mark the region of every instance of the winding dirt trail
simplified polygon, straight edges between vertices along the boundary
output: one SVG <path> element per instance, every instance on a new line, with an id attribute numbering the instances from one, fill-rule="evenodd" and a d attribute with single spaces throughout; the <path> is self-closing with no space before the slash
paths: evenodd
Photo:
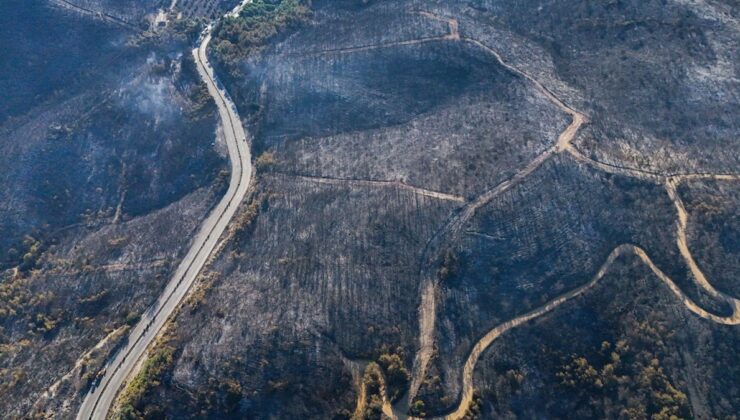
<path id="1" fill-rule="evenodd" d="M 556 105 L 561 111 L 569 115 L 572 119 L 571 124 L 560 134 L 554 147 L 554 152 L 560 152 L 570 148 L 573 139 L 582 125 L 588 122 L 588 116 L 567 105 L 554 94 L 531 75 L 507 63 L 498 52 L 479 41 L 475 39 L 467 37 L 460 37 L 462 41 L 467 42 L 480 48 L 495 57 L 499 64 L 514 73 L 524 78 L 534 85 L 537 90 L 552 103 Z"/>
<path id="2" fill-rule="evenodd" d="M 306 55 L 343 54 L 361 52 L 375 49 L 443 41 L 453 41 L 469 43 L 494 57 L 500 65 L 531 83 L 537 91 L 571 118 L 571 122 L 559 135 L 555 143 L 510 177 L 467 204 L 455 215 L 431 238 L 424 251 L 420 273 L 421 302 L 419 308 L 419 349 L 415 358 L 411 383 L 407 396 L 396 407 L 392 407 L 383 391 L 383 413 L 390 418 L 414 418 L 407 415 L 409 403 L 417 393 L 433 352 L 436 310 L 437 270 L 449 245 L 456 242 L 468 221 L 474 216 L 478 209 L 525 179 L 551 157 L 564 151 L 579 161 L 604 171 L 657 182 L 664 185 L 678 212 L 677 231 L 677 245 L 696 282 L 712 296 L 729 303 L 733 310 L 732 315 L 725 317 L 710 313 L 691 301 L 672 280 L 656 266 L 643 249 L 631 244 L 620 245 L 611 252 L 602 266 L 589 282 L 529 312 L 497 326 L 484 335 L 473 347 L 463 368 L 461 397 L 457 409 L 444 417 L 448 419 L 462 419 L 473 398 L 473 373 L 481 354 L 502 334 L 527 322 L 552 311 L 561 305 L 591 289 L 604 276 L 611 265 L 619 256 L 632 253 L 647 265 L 651 270 L 685 306 L 690 311 L 702 318 L 721 324 L 740 325 L 740 301 L 717 290 L 710 284 L 694 260 L 688 247 L 686 235 L 688 215 L 676 190 L 677 185 L 682 181 L 696 179 L 739 180 L 740 176 L 704 174 L 669 175 L 599 162 L 584 155 L 573 146 L 572 142 L 582 125 L 588 122 L 588 117 L 565 103 L 531 75 L 507 63 L 497 51 L 475 39 L 461 36 L 457 20 L 422 11 L 418 13 L 428 18 L 448 22 L 449 32 L 444 35 L 394 42 L 311 52 Z M 318 182 L 327 183 L 352 182 L 367 185 L 392 185 L 436 198 L 460 201 L 460 197 L 410 186 L 394 181 L 348 180 L 306 177 Z M 364 408 L 367 393 L 364 384 L 360 380 L 356 413 L 358 417 Z M 201 65 L 207 77 L 212 71 L 207 65 Z M 385 389 L 383 376 L 380 372 L 381 390 Z M 214 97 L 220 96 L 213 82 Z M 222 114 L 228 114 L 224 108 Z"/>
<path id="3" fill-rule="evenodd" d="M 569 106 L 530 74 L 506 62 L 498 52 L 477 39 L 460 36 L 458 20 L 423 11 L 416 11 L 427 18 L 447 22 L 449 30 L 448 34 L 409 40 L 319 51 L 301 55 L 347 54 L 377 49 L 444 41 L 457 41 L 471 44 L 491 55 L 506 69 L 531 83 L 537 91 L 571 118 L 571 122 L 559 135 L 555 143 L 513 175 L 467 204 L 444 225 L 429 241 L 421 258 L 420 279 L 419 332 L 419 348 L 415 356 L 410 387 L 403 399 L 392 408 L 384 394 L 383 399 L 383 413 L 390 418 L 399 419 L 415 418 L 408 415 L 409 405 L 417 393 L 424 378 L 433 353 L 436 314 L 437 269 L 443 261 L 444 252 L 464 233 L 463 228 L 481 207 L 525 179 L 551 157 L 559 153 L 567 153 L 577 161 L 606 172 L 642 179 L 664 185 L 678 212 L 677 231 L 677 245 L 697 284 L 714 297 L 728 303 L 733 310 L 732 315 L 725 317 L 708 312 L 689 299 L 673 281 L 655 265 L 644 250 L 634 245 L 624 244 L 615 248 L 590 282 L 561 296 L 538 308 L 493 328 L 478 341 L 469 354 L 463 369 L 463 384 L 460 402 L 455 410 L 443 418 L 460 419 L 465 415 L 473 396 L 473 372 L 480 355 L 500 336 L 507 331 L 551 311 L 573 298 L 581 295 L 593 287 L 605 274 L 612 262 L 621 255 L 630 253 L 641 259 L 652 271 L 685 306 L 688 310 L 705 319 L 725 325 L 740 325 L 740 301 L 716 290 L 709 282 L 694 260 L 687 245 L 686 230 L 688 215 L 676 190 L 677 184 L 683 181 L 704 179 L 725 180 L 739 180 L 740 175 L 703 173 L 689 174 L 667 174 L 601 162 L 585 156 L 572 143 L 579 130 L 589 120 L 586 115 Z M 355 415 L 359 416 L 364 408 L 366 392 L 363 384 L 359 384 L 358 404 Z M 318 182 L 334 183 L 341 181 L 332 179 L 322 179 Z M 378 183 L 380 181 L 364 181 L 344 180 L 352 182 Z M 428 194 L 427 190 L 419 189 L 420 193 Z"/>
<path id="4" fill-rule="evenodd" d="M 443 35 L 400 41 L 324 50 L 298 54 L 304 56 L 354 53 L 378 49 L 443 41 L 455 41 L 469 43 L 481 49 L 495 58 L 501 66 L 531 83 L 539 93 L 571 117 L 571 122 L 559 135 L 555 144 L 536 157 L 512 176 L 481 195 L 465 206 L 436 233 L 426 246 L 421 260 L 420 281 L 421 302 L 419 308 L 419 349 L 415 357 L 411 385 L 406 401 L 411 401 L 418 391 L 427 369 L 433 350 L 436 315 L 436 304 L 435 299 L 437 274 L 436 269 L 441 261 L 448 244 L 453 243 L 460 235 L 464 226 L 474 215 L 479 208 L 489 203 L 492 199 L 516 185 L 532 173 L 553 155 L 569 149 L 573 139 L 582 125 L 588 121 L 588 116 L 567 105 L 531 75 L 507 63 L 499 53 L 476 39 L 460 36 L 458 20 L 451 18 L 443 17 L 427 11 L 416 11 L 424 17 L 448 23 L 448 33 Z M 398 182 L 399 187 L 410 189 L 415 192 L 437 198 L 461 201 L 458 197 L 443 193 L 413 187 Z M 363 182 L 369 185 L 379 185 L 384 181 L 343 180 L 353 182 Z M 334 183 L 342 181 L 326 178 L 311 178 L 319 182 Z"/>
<path id="5" fill-rule="evenodd" d="M 446 22 L 448 25 L 448 33 L 443 35 L 425 37 L 401 41 L 397 41 L 356 46 L 331 49 L 322 50 L 304 53 L 292 53 L 287 55 L 307 57 L 335 54 L 347 54 L 400 46 L 416 45 L 421 44 L 448 40 L 457 41 L 461 39 L 458 28 L 458 23 L 456 19 L 450 19 L 438 16 L 434 14 L 424 11 L 417 11 L 416 13 L 431 19 Z"/>
<path id="6" fill-rule="evenodd" d="M 677 245 L 680 252 L 691 272 L 692 276 L 699 286 L 713 297 L 723 301 L 730 305 L 733 311 L 734 324 L 740 324 L 740 299 L 734 298 L 715 289 L 708 280 L 694 259 L 689 249 L 686 231 L 688 222 L 688 213 L 677 191 L 677 185 L 687 178 L 683 177 L 672 177 L 666 180 L 665 186 L 667 193 L 672 200 L 676 208 L 678 214 L 677 223 Z M 709 178 L 716 180 L 739 180 L 740 176 L 717 175 L 719 176 Z"/>
<path id="7" fill-rule="evenodd" d="M 703 318 L 721 324 L 740 325 L 740 300 L 717 291 L 709 282 L 694 260 L 687 245 L 686 230 L 688 215 L 676 191 L 676 185 L 682 181 L 695 179 L 738 180 L 740 176 L 725 174 L 692 174 L 666 175 L 654 172 L 603 163 L 587 157 L 573 146 L 572 141 L 582 125 L 588 122 L 588 117 L 566 104 L 531 75 L 507 63 L 499 53 L 476 39 L 459 36 L 457 20 L 444 18 L 427 12 L 420 12 L 425 16 L 433 19 L 449 21 L 450 33 L 443 39 L 453 39 L 472 44 L 492 55 L 505 68 L 529 81 L 539 92 L 562 111 L 571 116 L 571 122 L 559 136 L 555 145 L 538 156 L 513 176 L 480 196 L 466 206 L 443 227 L 428 243 L 422 258 L 419 316 L 419 347 L 414 362 L 412 380 L 404 403 L 395 408 L 392 418 L 412 418 L 407 416 L 409 404 L 417 394 L 433 352 L 436 310 L 437 269 L 442 261 L 444 250 L 458 239 L 464 226 L 474 215 L 479 208 L 524 179 L 555 153 L 566 152 L 578 161 L 604 171 L 656 182 L 664 185 L 678 212 L 677 233 L 677 245 L 697 284 L 712 296 L 729 304 L 733 311 L 732 315 L 725 317 L 709 313 L 689 299 L 672 280 L 655 265 L 643 249 L 629 244 L 620 245 L 613 251 L 590 282 L 526 314 L 498 326 L 490 331 L 478 341 L 471 351 L 463 370 L 463 389 L 460 403 L 457 409 L 445 418 L 458 419 L 463 417 L 472 399 L 473 393 L 473 372 L 480 355 L 495 339 L 508 330 L 548 312 L 565 302 L 587 291 L 603 277 L 607 269 L 619 255 L 630 252 L 639 257 L 690 311 Z"/>
<path id="8" fill-rule="evenodd" d="M 437 270 L 443 259 L 443 254 L 449 244 L 455 242 L 461 234 L 465 225 L 475 214 L 478 209 L 489 202 L 494 198 L 519 183 L 540 166 L 555 153 L 556 148 L 552 147 L 532 161 L 516 174 L 480 196 L 475 200 L 466 205 L 437 232 L 427 245 L 422 258 L 423 263 L 420 270 L 421 284 L 421 301 L 419 309 L 419 326 L 420 330 L 419 343 L 420 347 L 415 358 L 410 389 L 410 400 L 416 395 L 424 376 L 433 351 L 436 314 L 436 304 L 435 297 L 437 285 Z"/>
<path id="9" fill-rule="evenodd" d="M 653 272 L 684 305 L 689 310 L 699 316 L 717 323 L 728 325 L 740 325 L 740 311 L 736 305 L 733 314 L 728 317 L 719 316 L 708 312 L 697 305 L 683 293 L 673 280 L 658 268 L 643 249 L 631 244 L 623 244 L 614 249 L 596 274 L 588 283 L 563 295 L 532 311 L 499 325 L 491 330 L 478 341 L 469 354 L 463 369 L 463 379 L 462 394 L 460 402 L 455 410 L 443 418 L 454 420 L 463 418 L 473 398 L 473 373 L 481 354 L 499 337 L 504 333 L 533 319 L 552 311 L 559 306 L 591 289 L 604 276 L 611 265 L 619 256 L 630 253 L 635 255 L 650 268 Z"/>
<path id="10" fill-rule="evenodd" d="M 620 256 L 631 254 L 639 258 L 656 276 L 679 300 L 687 309 L 702 318 L 724 325 L 740 325 L 740 310 L 737 299 L 725 295 L 715 290 L 716 296 L 733 305 L 733 313 L 729 316 L 721 316 L 708 312 L 696 304 L 678 287 L 676 283 L 659 268 L 654 263 L 643 249 L 631 244 L 622 244 L 614 249 L 591 280 L 587 283 L 560 296 L 539 307 L 499 325 L 492 329 L 479 340 L 472 349 L 463 368 L 461 397 L 456 409 L 447 415 L 433 418 L 439 419 L 454 420 L 463 419 L 473 399 L 474 391 L 473 378 L 475 367 L 483 352 L 497 339 L 506 332 L 552 311 L 572 299 L 582 295 L 594 287 L 606 274 L 612 263 Z M 387 398 L 384 394 L 384 414 L 393 419 L 419 419 L 408 415 L 408 401 L 390 409 L 386 407 Z M 707 291 L 715 289 L 707 282 Z M 700 276 L 706 280 L 697 267 Z M 364 394 L 365 389 L 361 388 L 360 392 Z"/>
<path id="11" fill-rule="evenodd" d="M 740 300 L 716 290 L 708 280 L 694 259 L 689 249 L 686 231 L 688 223 L 688 214 L 676 188 L 683 182 L 700 180 L 735 181 L 740 180 L 740 175 L 732 174 L 693 173 L 679 174 L 664 174 L 603 163 L 587 157 L 570 144 L 564 149 L 578 161 L 607 172 L 655 182 L 663 185 L 677 212 L 676 231 L 678 249 L 689 269 L 695 282 L 711 296 L 728 304 L 733 310 L 734 316 L 740 324 Z"/>
<path id="12" fill-rule="evenodd" d="M 552 156 L 568 149 L 581 126 L 588 121 L 588 116 L 567 105 L 531 75 L 507 63 L 499 53 L 476 39 L 460 36 L 456 19 L 448 19 L 426 12 L 421 12 L 427 17 L 448 21 L 451 32 L 446 39 L 453 39 L 472 44 L 495 58 L 501 66 L 531 83 L 537 91 L 563 112 L 571 116 L 571 122 L 559 135 L 554 145 L 535 158 L 511 177 L 482 194 L 451 219 L 434 236 L 427 245 L 422 258 L 422 266 L 420 270 L 421 284 L 420 282 L 421 300 L 419 308 L 419 349 L 415 357 L 408 401 L 412 400 L 417 393 L 426 373 L 427 368 L 433 352 L 436 315 L 436 306 L 435 297 L 437 286 L 437 269 L 440 265 L 445 251 L 451 243 L 455 242 L 461 234 L 464 226 L 475 214 L 478 209 L 488 203 L 494 198 L 517 184 L 526 178 Z"/>
<path id="13" fill-rule="evenodd" d="M 352 417 L 353 420 L 362 420 L 364 418 L 364 412 L 367 407 L 367 386 L 364 380 L 365 377 L 371 375 L 378 381 L 380 390 L 379 390 L 382 401 L 382 412 L 386 417 L 394 419 L 398 418 L 387 396 L 387 390 L 386 379 L 382 371 L 375 362 L 358 364 L 353 371 L 353 381 L 358 392 L 356 407 Z M 356 367 L 361 367 L 360 371 Z"/>
<path id="14" fill-rule="evenodd" d="M 732 310 L 732 314 L 728 316 L 720 316 L 707 311 L 696 304 L 654 263 L 642 248 L 629 244 L 623 244 L 614 249 L 592 280 L 588 283 L 551 301 L 545 305 L 504 323 L 491 330 L 478 341 L 470 352 L 463 369 L 461 398 L 457 408 L 444 418 L 454 420 L 463 418 L 473 398 L 473 376 L 475 367 L 480 356 L 497 338 L 507 331 L 551 311 L 569 300 L 582 294 L 593 287 L 604 275 L 615 259 L 621 255 L 631 253 L 638 257 L 669 289 L 684 305 L 687 309 L 702 318 L 722 325 L 740 325 L 740 299 L 727 295 L 715 289 L 698 266 L 689 249 L 686 232 L 688 221 L 688 214 L 676 188 L 681 182 L 689 180 L 709 180 L 732 181 L 740 180 L 740 175 L 724 174 L 687 174 L 664 177 L 651 173 L 632 169 L 607 166 L 609 172 L 650 180 L 660 179 L 664 184 L 667 192 L 677 210 L 677 246 L 692 275 L 695 282 L 711 296 L 728 304 Z M 584 158 L 591 164 L 599 162 Z M 569 143 L 564 150 L 572 151 Z"/>

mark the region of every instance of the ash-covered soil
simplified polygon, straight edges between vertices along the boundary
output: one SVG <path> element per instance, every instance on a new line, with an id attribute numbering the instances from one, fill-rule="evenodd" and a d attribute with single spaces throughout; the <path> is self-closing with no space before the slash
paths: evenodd
<path id="1" fill-rule="evenodd" d="M 395 180 L 433 190 L 473 197 L 500 182 L 554 143 L 559 133 L 567 124 L 567 117 L 538 95 L 526 81 L 499 65 L 494 58 L 474 46 L 447 41 L 427 45 L 388 47 L 369 51 L 301 59 L 292 65 L 280 56 L 276 59 L 279 67 L 265 72 L 281 84 L 266 83 L 264 113 L 257 148 L 274 151 L 277 161 L 272 170 L 288 173 L 323 177 Z M 373 93 L 356 101 L 350 100 L 359 88 Z"/>
<path id="2" fill-rule="evenodd" d="M 245 15 L 216 30 L 210 53 L 220 78 L 239 109 L 255 156 L 256 184 L 191 293 L 152 350 L 154 356 L 114 415 L 123 418 L 380 418 L 385 414 L 427 416 L 467 413 L 470 418 L 721 418 L 740 411 L 734 366 L 738 331 L 729 302 L 738 295 L 738 59 L 740 17 L 730 1 L 493 1 L 275 0 L 255 2 Z M 194 26 L 180 34 L 175 19 L 214 16 L 235 2 L 181 0 L 161 32 L 141 29 L 151 41 L 116 44 L 126 63 L 96 78 L 85 75 L 61 92 L 31 85 L 42 99 L 38 105 L 24 97 L 8 101 L 3 125 L 7 191 L 0 191 L 3 235 L 8 296 L 27 295 L 31 310 L 4 315 L 0 359 L 7 395 L 25 401 L 12 413 L 25 414 L 42 390 L 72 369 L 56 400 L 43 400 L 36 410 L 69 414 L 58 401 L 71 400 L 114 345 L 106 342 L 89 357 L 80 357 L 113 328 L 122 327 L 153 300 L 186 246 L 189 234 L 220 191 L 218 172 L 225 167 L 214 144 L 215 116 L 182 52 Z M 553 302 L 558 303 L 496 337 L 489 348 L 476 346 L 488 334 Z M 83 21 L 111 40 L 131 31 L 102 18 Z M 111 53 L 85 51 L 79 67 L 108 62 Z M 468 373 L 464 365 L 472 353 L 481 356 Z M 78 226 L 47 237 L 40 234 L 69 225 Z M 62 80 L 67 73 L 50 68 L 48 77 Z M 702 286 L 697 271 L 720 292 Z M 61 25 L 82 19 L 62 14 Z M 170 5 L 152 3 L 151 14 Z M 473 393 L 466 399 L 466 371 Z M 64 69 L 78 65 L 58 57 Z M 44 289 L 66 298 L 50 300 Z M 151 95 L 162 94 L 161 109 Z"/>
<path id="3" fill-rule="evenodd" d="M 163 2 L 132 2 L 92 1 L 68 2 L 34 0 L 5 2 L 0 6 L 1 34 L 5 48 L 0 73 L 3 94 L 0 107 L 0 274 L 0 412 L 7 418 L 20 418 L 44 412 L 57 418 L 72 418 L 79 398 L 90 386 L 106 358 L 125 337 L 125 331 L 158 296 L 186 250 L 201 220 L 223 193 L 229 175 L 224 148 L 217 139 L 216 109 L 200 82 L 190 55 L 188 34 L 174 29 L 151 32 L 146 20 Z M 133 24 L 123 24 L 110 16 Z"/>
<path id="4" fill-rule="evenodd" d="M 690 312 L 654 272 L 659 269 L 691 302 L 727 320 L 733 313 L 726 301 L 697 284 L 679 244 L 681 235 L 679 201 L 685 201 L 689 247 L 709 281 L 733 297 L 737 245 L 733 240 L 734 178 L 704 182 L 679 179 L 677 199 L 672 196 L 667 176 L 679 173 L 731 174 L 737 172 L 737 92 L 732 31 L 738 22 L 724 3 L 618 2 L 341 2 L 318 1 L 304 22 L 287 26 L 235 63 L 232 48 L 223 42 L 213 54 L 251 134 L 257 162 L 258 186 L 241 216 L 251 221 L 228 242 L 203 279 L 195 310 L 185 305 L 167 335 L 172 358 L 134 407 L 138 412 L 177 417 L 242 418 L 379 418 L 395 402 L 395 414 L 438 415 L 457 409 L 461 398 L 463 366 L 478 340 L 493 328 L 587 284 L 621 245 L 637 246 L 654 265 L 653 272 L 631 252 L 616 258 L 594 289 L 542 317 L 550 338 L 522 342 L 528 353 L 515 361 L 537 367 L 519 370 L 512 361 L 491 369 L 491 359 L 517 353 L 502 350 L 511 339 L 504 334 L 475 368 L 470 416 L 608 417 L 622 415 L 720 416 L 738 405 L 727 375 L 716 374 L 734 343 L 733 326 L 719 326 Z M 626 339 L 632 353 L 621 347 L 617 379 L 593 376 L 590 383 L 562 376 L 584 363 L 567 355 L 580 353 L 603 371 L 611 354 L 600 348 L 605 340 L 611 350 Z M 419 370 L 420 354 L 424 354 L 422 318 L 430 313 L 434 321 L 428 362 Z M 388 382 L 381 387 L 362 371 L 375 361 Z M 690 323 L 676 349 L 660 340 L 673 340 L 678 320 Z M 432 308 L 423 296 L 426 273 L 432 273 Z M 601 299 L 586 312 L 561 309 Z M 711 384 L 687 383 L 697 368 Z M 713 348 L 692 352 L 697 339 Z"/>
<path id="5" fill-rule="evenodd" d="M 163 393 L 163 401 L 179 401 L 159 408 L 168 415 L 187 417 L 201 408 L 201 399 L 221 382 L 236 381 L 247 398 L 237 406 L 214 402 L 207 411 L 211 418 L 222 416 L 265 416 L 269 414 L 282 418 L 309 416 L 319 417 L 342 409 L 352 402 L 353 391 L 345 363 L 349 359 L 376 358 L 383 348 L 403 347 L 407 355 L 412 355 L 417 312 L 415 290 L 417 281 L 417 262 L 434 229 L 458 203 L 425 197 L 397 187 L 354 186 L 350 184 L 327 185 L 311 181 L 268 175 L 260 179 L 254 203 L 260 203 L 257 215 L 238 232 L 209 271 L 215 274 L 207 283 L 204 301 L 193 306 L 185 305 L 178 316 L 175 333 L 182 346 L 170 383 L 190 387 L 192 394 L 181 394 L 174 388 Z"/>
<path id="6" fill-rule="evenodd" d="M 490 22 L 496 31 L 485 34 L 485 25 L 461 25 L 462 30 L 484 36 L 513 56 L 531 49 L 550 63 L 547 67 L 523 57 L 520 61 L 523 66 L 548 78 L 558 79 L 573 90 L 572 103 L 590 116 L 592 121 L 579 138 L 578 145 L 604 161 L 646 169 L 671 172 L 714 171 L 736 172 L 739 165 L 737 153 L 725 153 L 728 146 L 737 151 L 738 114 L 740 102 L 737 77 L 740 30 L 736 8 L 722 1 L 646 1 L 634 0 L 596 3 L 581 1 L 480 1 L 470 2 L 472 9 L 465 13 L 477 22 Z"/>
<path id="7" fill-rule="evenodd" d="M 589 282 L 613 250 L 624 243 L 640 246 L 660 268 L 680 286 L 689 298 L 718 313 L 731 314 L 730 308 L 720 301 L 715 300 L 693 282 L 676 246 L 676 211 L 664 188 L 657 184 L 601 172 L 592 168 L 580 166 L 572 159 L 558 157 L 549 161 L 518 186 L 500 195 L 480 210 L 465 228 L 464 237 L 449 250 L 444 262 L 445 273 L 440 282 L 440 305 L 437 310 L 439 333 L 436 343 L 436 370 L 441 379 L 442 390 L 430 383 L 423 392 L 434 392 L 438 397 L 454 402 L 460 390 L 462 366 L 479 338 L 494 327 L 543 305 L 557 297 Z"/>
<path id="8" fill-rule="evenodd" d="M 735 349 L 740 338 L 738 328 L 706 323 L 687 311 L 636 257 L 621 257 L 615 263 L 610 273 L 590 292 L 552 313 L 508 333 L 492 345 L 476 372 L 481 418 L 619 418 L 632 415 L 669 416 L 680 418 L 720 418 L 733 416 L 740 401 L 736 381 L 737 373 Z"/>
<path id="9" fill-rule="evenodd" d="M 54 242 L 39 258 L 38 267 L 30 273 L 8 273 L 2 285 L 2 296 L 13 299 L 2 304 L 3 319 L 2 326 L 4 350 L 0 369 L 4 385 L 0 390 L 5 397 L 4 411 L 11 417 L 48 411 L 64 418 L 73 415 L 78 397 L 90 386 L 107 354 L 101 351 L 96 357 L 85 357 L 101 340 L 113 332 L 132 327 L 138 317 L 158 296 L 187 249 L 190 239 L 216 199 L 213 189 L 203 188 L 164 208 L 119 224 L 108 223 L 93 227 L 74 227 L 56 236 Z M 125 335 L 114 334 L 113 346 L 125 340 Z M 59 381 L 52 394 L 43 393 Z"/>
<path id="10" fill-rule="evenodd" d="M 737 209 L 737 204 L 740 200 L 740 189 L 737 184 L 713 181 L 701 181 L 686 184 L 680 191 L 685 198 L 690 220 L 690 226 L 688 230 L 689 244 L 699 265 L 704 269 L 718 289 L 733 296 L 740 296 L 740 284 L 736 281 L 740 276 L 740 215 Z"/>

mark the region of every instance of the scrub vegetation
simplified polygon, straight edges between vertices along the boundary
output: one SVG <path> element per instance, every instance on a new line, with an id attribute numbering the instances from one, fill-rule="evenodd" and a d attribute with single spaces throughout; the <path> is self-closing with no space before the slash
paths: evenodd
<path id="1" fill-rule="evenodd" d="M 259 52 L 270 39 L 285 31 L 298 25 L 306 20 L 309 14 L 309 8 L 304 4 L 304 0 L 254 0 L 246 5 L 238 16 L 221 20 L 213 32 L 212 50 L 216 60 L 215 64 L 226 71 L 225 75 L 235 80 L 244 77 L 241 67 L 240 62 L 243 57 L 253 55 Z"/>

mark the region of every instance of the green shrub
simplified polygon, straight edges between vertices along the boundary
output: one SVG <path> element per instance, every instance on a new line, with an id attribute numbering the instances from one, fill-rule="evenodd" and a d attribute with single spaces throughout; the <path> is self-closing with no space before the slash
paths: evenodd
<path id="1" fill-rule="evenodd" d="M 237 78 L 241 76 L 238 64 L 240 60 L 259 51 L 268 40 L 282 31 L 303 22 L 309 16 L 309 8 L 300 0 L 255 0 L 244 8 L 238 17 L 223 19 L 216 27 L 213 34 L 213 48 L 217 64 L 225 67 L 231 77 Z"/>
<path id="2" fill-rule="evenodd" d="M 129 312 L 126 317 L 125 320 L 125 324 L 129 326 L 133 326 L 137 324 L 141 318 L 141 315 L 137 313 L 131 312 Z"/>
<path id="3" fill-rule="evenodd" d="M 398 354 L 392 353 L 383 353 L 378 359 L 378 364 L 384 372 L 386 379 L 387 394 L 390 401 L 394 402 L 403 395 L 410 379 L 410 375 L 404 364 L 402 357 Z"/>
<path id="4" fill-rule="evenodd" d="M 143 418 L 144 416 L 140 411 L 143 399 L 147 392 L 160 384 L 163 379 L 165 374 L 172 368 L 174 361 L 174 348 L 169 346 L 164 345 L 156 349 L 150 357 L 145 362 L 141 370 L 125 388 L 120 398 L 120 407 L 114 415 L 114 418 L 118 420 L 129 420 Z"/>

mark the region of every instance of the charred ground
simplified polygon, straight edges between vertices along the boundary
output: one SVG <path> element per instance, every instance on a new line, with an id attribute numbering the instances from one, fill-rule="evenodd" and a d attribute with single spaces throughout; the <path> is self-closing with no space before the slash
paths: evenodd
<path id="1" fill-rule="evenodd" d="M 384 411 L 425 417 L 467 410 L 470 417 L 635 418 L 720 417 L 737 413 L 740 403 L 733 369 L 738 326 L 717 324 L 690 311 L 687 300 L 726 320 L 732 313 L 725 299 L 698 284 L 680 245 L 683 233 L 696 265 L 719 291 L 738 297 L 737 179 L 738 17 L 731 4 L 718 1 L 342 1 L 261 1 L 216 28 L 211 52 L 219 74 L 244 119 L 256 160 L 257 184 L 192 293 L 167 328 L 133 385 L 125 390 L 114 415 L 123 418 L 379 418 Z M 107 102 L 77 134 L 61 130 L 65 139 L 121 138 L 121 144 L 96 146 L 95 166 L 116 174 L 101 182 L 102 198 L 70 188 L 70 203 L 50 212 L 29 196 L 6 207 L 55 217 L 25 225 L 25 216 L 9 224 L 18 244 L 37 226 L 79 223 L 80 208 L 111 209 L 89 227 L 74 228 L 55 242 L 32 240 L 5 264 L 11 268 L 36 246 L 27 272 L 9 270 L 4 284 L 35 296 L 49 290 L 66 297 L 67 306 L 35 297 L 35 311 L 17 312 L 3 320 L 5 338 L 31 337 L 29 346 L 1 359 L 6 377 L 18 379 L 19 388 L 3 392 L 30 400 L 62 374 L 110 328 L 119 326 L 153 299 L 219 185 L 217 173 L 224 167 L 211 145 L 215 122 L 212 105 L 200 100 L 177 41 L 159 40 L 124 49 L 139 60 L 112 73 Z M 501 335 L 480 356 L 472 372 L 474 394 L 463 408 L 465 366 L 480 339 L 496 328 L 581 287 L 584 292 Z M 161 81 L 168 103 L 178 103 L 165 118 L 117 118 L 121 104 L 140 105 Z M 49 115 L 74 119 L 101 95 L 83 90 L 43 106 Z M 46 118 L 9 117 L 8 139 L 50 132 Z M 55 358 L 67 351 L 65 368 L 37 371 L 35 350 L 44 344 Z M 214 2 L 181 0 L 182 20 L 213 15 Z M 23 182 L 34 187 L 8 191 L 8 199 L 42 188 L 52 166 Z M 92 147 L 46 147 L 78 164 Z M 432 315 L 428 360 L 424 361 L 424 316 Z M 668 178 L 678 174 L 731 174 L 725 179 Z M 195 20 L 177 25 L 174 11 L 169 28 L 194 34 Z M 74 185 L 97 179 L 83 166 Z M 84 317 L 96 327 L 82 335 L 76 327 Z M 22 100 L 4 112 L 29 115 Z M 679 299 L 655 269 L 676 284 L 683 295 Z M 66 348 L 62 337 L 86 339 Z M 119 274 L 121 260 L 138 266 Z M 167 221 L 189 208 L 187 220 Z M 423 297 L 428 285 L 433 306 Z"/>
<path id="2" fill-rule="evenodd" d="M 73 414 L 80 394 L 89 386 L 110 351 L 125 337 L 125 331 L 154 300 L 178 263 L 201 219 L 222 193 L 229 173 L 216 136 L 216 109 L 200 83 L 189 53 L 189 34 L 176 30 L 153 30 L 150 19 L 162 2 L 65 2 L 61 1 L 5 1 L 0 8 L 5 59 L 0 70 L 4 95 L 0 111 L 0 160 L 2 189 L 0 195 L 0 266 L 2 270 L 0 314 L 0 409 L 9 419 L 47 411 L 64 419 Z"/>
<path id="3" fill-rule="evenodd" d="M 383 393 L 398 403 L 394 410 L 424 416 L 446 414 L 459 404 L 464 363 L 477 341 L 491 329 L 589 282 L 607 259 L 614 260 L 598 287 L 542 318 L 551 334 L 515 342 L 533 354 L 490 368 L 497 358 L 508 357 L 514 338 L 508 336 L 486 353 L 475 372 L 476 396 L 468 414 L 520 416 L 593 417 L 628 415 L 722 416 L 738 405 L 733 387 L 713 367 L 704 367 L 705 388 L 687 381 L 703 360 L 717 367 L 735 341 L 732 326 L 710 326 L 690 313 L 636 256 L 611 257 L 621 244 L 639 247 L 691 300 L 711 312 L 728 317 L 732 309 L 697 285 L 677 246 L 679 214 L 664 177 L 678 173 L 729 173 L 738 167 L 727 147 L 735 151 L 737 90 L 732 83 L 732 40 L 722 30 L 738 25 L 723 4 L 686 5 L 670 2 L 613 2 L 606 4 L 571 2 L 378 2 L 312 2 L 310 14 L 264 30 L 259 22 L 232 24 L 257 37 L 261 43 L 242 42 L 229 30 L 221 35 L 234 46 L 214 51 L 252 136 L 258 164 L 258 185 L 250 208 L 250 227 L 234 237 L 213 264 L 201 305 L 181 312 L 170 329 L 173 358 L 146 394 L 134 402 L 137 410 L 169 416 L 252 417 L 378 417 L 383 409 Z M 679 192 L 690 212 L 688 238 L 697 260 L 717 286 L 731 295 L 737 242 L 732 239 L 733 181 L 681 182 Z M 602 388 L 562 377 L 582 357 L 604 370 L 602 342 L 611 347 L 628 342 L 617 374 L 622 382 Z M 422 377 L 415 378 L 423 272 L 435 272 L 433 355 Z M 588 117 L 566 152 L 551 151 L 572 119 L 542 88 Z M 436 257 L 428 255 L 437 237 L 452 238 Z M 512 186 L 482 202 L 480 198 L 513 179 Z M 453 222 L 473 206 L 473 216 L 459 227 Z M 674 339 L 677 320 L 688 320 L 690 326 Z M 374 361 L 389 383 L 381 386 L 371 366 Z M 709 333 L 706 350 L 686 356 Z M 419 387 L 410 402 L 404 394 L 416 379 Z M 635 379 L 649 370 L 650 387 Z M 537 336 L 528 325 L 518 335 Z M 451 226 L 462 231 L 450 236 L 445 230 Z M 554 391 L 532 395 L 540 386 Z"/>

